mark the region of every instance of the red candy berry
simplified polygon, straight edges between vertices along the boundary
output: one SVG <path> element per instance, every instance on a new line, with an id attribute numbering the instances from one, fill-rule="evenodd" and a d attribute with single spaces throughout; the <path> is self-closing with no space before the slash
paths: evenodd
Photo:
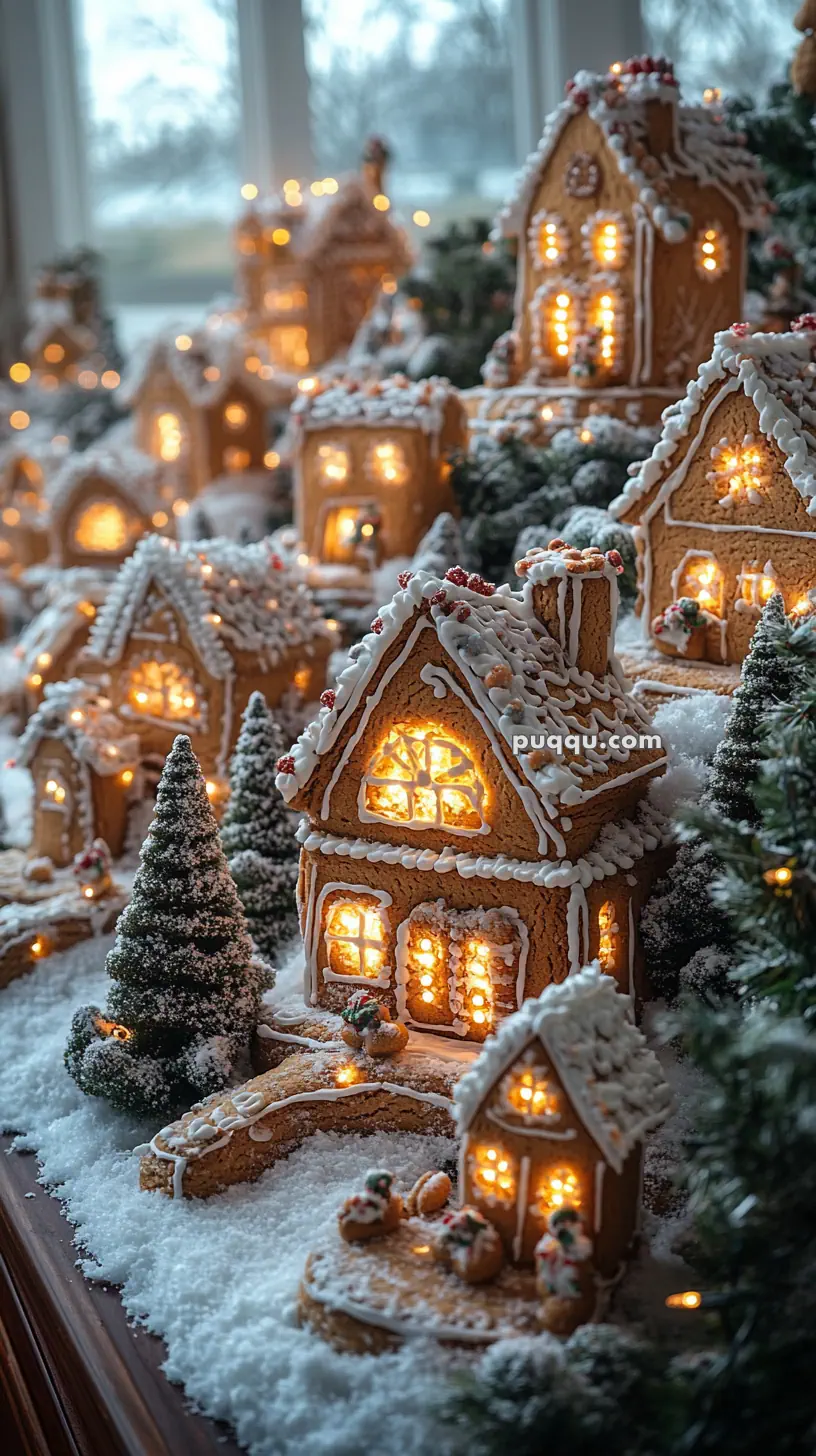
<path id="1" fill-rule="evenodd" d="M 445 574 L 445 579 L 455 585 L 461 587 L 467 586 L 468 582 L 468 574 L 461 566 L 457 565 L 448 570 Z"/>
<path id="2" fill-rule="evenodd" d="M 793 322 L 791 327 L 793 332 L 801 332 L 816 331 L 816 313 L 810 312 L 801 315 Z"/>
<path id="3" fill-rule="evenodd" d="M 279 555 L 273 553 L 270 558 L 271 566 L 276 570 L 281 570 L 283 567 L 283 562 Z"/>
<path id="4" fill-rule="evenodd" d="M 378 635 L 383 631 L 384 624 L 382 618 L 379 616 L 374 619 L 370 625 L 370 630 Z"/>
<path id="5" fill-rule="evenodd" d="M 460 603 L 456 612 L 456 619 L 461 623 L 465 622 L 471 614 L 471 609 L 466 603 Z"/>
<path id="6" fill-rule="evenodd" d="M 467 579 L 467 587 L 472 591 L 478 594 L 486 596 L 490 596 L 494 594 L 496 590 L 495 584 L 486 580 L 477 573 L 471 573 Z"/>
<path id="7" fill-rule="evenodd" d="M 277 772 L 283 774 L 294 775 L 295 771 L 295 761 L 293 755 L 285 755 L 278 759 L 276 765 Z"/>
<path id="8" fill-rule="evenodd" d="M 320 703 L 330 709 L 334 707 L 336 699 L 336 692 L 332 689 L 326 689 L 320 696 Z"/>
<path id="9" fill-rule="evenodd" d="M 624 563 L 620 553 L 614 549 L 606 552 L 606 559 L 613 567 L 618 575 L 624 571 Z"/>
<path id="10" fill-rule="evenodd" d="M 730 325 L 730 332 L 739 337 L 744 337 L 748 335 L 751 327 L 749 323 L 744 321 L 742 322 L 735 322 Z M 797 327 L 794 323 L 793 328 Z"/>
<path id="11" fill-rule="evenodd" d="M 401 589 L 405 589 L 412 578 L 413 573 L 409 571 L 403 571 L 398 574 L 398 583 Z"/>
<path id="12" fill-rule="evenodd" d="M 440 589 L 432 595 L 430 599 L 430 604 L 433 606 L 442 606 L 447 604 L 447 595 L 444 589 Z"/>

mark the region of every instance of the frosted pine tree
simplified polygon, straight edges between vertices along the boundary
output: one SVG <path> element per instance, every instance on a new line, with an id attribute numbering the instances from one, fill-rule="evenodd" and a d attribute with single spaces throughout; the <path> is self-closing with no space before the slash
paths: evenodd
<path id="1" fill-rule="evenodd" d="M 135 1113 L 160 1113 L 218 1090 L 229 1081 L 236 1056 L 247 1046 L 256 1024 L 266 972 L 254 955 L 238 894 L 228 868 L 201 772 L 187 736 L 179 735 L 169 752 L 158 787 L 155 814 L 141 851 L 130 903 L 119 918 L 116 939 L 105 964 L 112 981 L 104 1013 L 90 1006 L 75 1013 L 65 1057 L 67 1068 L 85 1092 L 106 1097 L 115 1107 Z"/>
<path id="2" fill-rule="evenodd" d="M 284 749 L 281 731 L 260 692 L 253 693 L 248 703 L 230 769 L 230 797 L 222 826 L 222 843 L 241 899 L 251 935 L 262 955 L 273 960 L 282 942 L 298 930 L 295 896 L 298 874 L 298 846 L 294 836 L 292 819 L 275 785 L 276 764 Z"/>

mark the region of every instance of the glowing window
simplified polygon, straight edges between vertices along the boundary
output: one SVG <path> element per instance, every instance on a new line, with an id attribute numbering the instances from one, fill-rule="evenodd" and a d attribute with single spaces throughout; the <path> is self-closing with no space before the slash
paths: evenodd
<path id="1" fill-rule="evenodd" d="M 747 432 L 739 443 L 732 442 L 724 435 L 711 450 L 712 468 L 705 477 L 715 488 L 720 506 L 729 507 L 738 502 L 746 502 L 752 505 L 760 504 L 769 480 L 769 461 L 765 451 L 752 432 Z"/>
<path id="2" fill-rule="evenodd" d="M 224 468 L 227 473 L 236 473 L 248 469 L 251 462 L 251 455 L 249 450 L 231 444 L 224 449 L 222 458 Z"/>
<path id="3" fill-rule="evenodd" d="M 463 748 L 435 724 L 418 729 L 399 724 L 371 760 L 363 787 L 365 817 L 420 829 L 444 827 L 454 833 L 477 833 L 485 827 L 484 813 L 485 789 L 472 761 Z"/>
<path id="4" fill-rule="evenodd" d="M 622 215 L 610 212 L 597 212 L 581 227 L 584 238 L 584 251 L 590 261 L 600 266 L 604 271 L 620 269 L 626 261 L 629 245 L 629 230 Z"/>
<path id="5" fill-rule="evenodd" d="M 530 221 L 529 237 L 535 267 L 548 269 L 564 261 L 569 245 L 569 235 L 564 221 L 558 215 L 546 212 L 538 212 Z"/>
<path id="6" fill-rule="evenodd" d="M 399 984 L 404 987 L 404 1011 L 409 1022 L 438 1027 L 452 1026 L 456 1034 L 479 1042 L 495 1030 L 497 1023 L 518 1009 L 518 989 L 523 953 L 523 930 L 512 912 L 482 907 L 466 911 L 456 910 L 436 901 L 415 906 L 398 934 L 398 958 Z"/>
<path id="7" fill-rule="evenodd" d="M 287 313 L 305 308 L 307 303 L 307 296 L 305 291 L 301 289 L 290 290 L 273 288 L 266 291 L 263 298 L 265 308 L 270 312 Z"/>
<path id="8" fill-rule="evenodd" d="M 64 812 L 69 812 L 71 804 L 68 785 L 60 769 L 52 765 L 47 765 L 45 781 L 42 786 L 40 801 L 40 808 Z"/>
<path id="9" fill-rule="evenodd" d="M 610 974 L 616 969 L 619 945 L 619 934 L 614 905 L 611 901 L 607 901 L 601 906 L 598 917 L 599 937 L 598 958 L 603 971 Z"/>
<path id="10" fill-rule="evenodd" d="M 178 461 L 181 457 L 186 445 L 186 435 L 178 414 L 168 410 L 162 410 L 154 416 L 153 427 L 152 452 L 168 464 Z"/>
<path id="11" fill-rule="evenodd" d="M 564 1166 L 556 1166 L 546 1173 L 539 1184 L 536 1193 L 535 1211 L 544 1219 L 559 1208 L 566 1207 L 580 1209 L 582 1202 L 582 1194 L 579 1177 L 571 1168 Z"/>
<path id="12" fill-rule="evenodd" d="M 603 369 L 610 371 L 614 369 L 618 353 L 618 346 L 622 324 L 620 297 L 616 289 L 600 285 L 590 299 L 588 310 L 588 320 L 590 327 L 598 331 L 598 362 Z"/>
<path id="13" fill-rule="evenodd" d="M 560 1101 L 557 1089 L 552 1085 L 546 1067 L 535 1061 L 534 1054 L 528 1053 L 522 1065 L 507 1073 L 501 1084 L 501 1097 L 505 1111 L 522 1118 L 527 1125 L 551 1126 L 560 1120 Z"/>
<path id="14" fill-rule="evenodd" d="M 85 551 L 103 554 L 121 552 L 128 546 L 131 536 L 135 534 L 136 523 L 128 518 L 123 510 L 112 501 L 99 500 L 92 502 L 83 509 L 75 521 L 72 532 L 72 538 L 75 545 Z"/>
<path id="15" fill-rule="evenodd" d="M 394 442 L 385 440 L 373 445 L 367 455 L 366 468 L 369 478 L 375 482 L 396 486 L 405 484 L 410 479 L 410 471 L 403 447 Z"/>
<path id="16" fill-rule="evenodd" d="M 322 483 L 327 486 L 339 485 L 347 480 L 349 473 L 349 457 L 346 450 L 334 444 L 327 443 L 319 446 L 317 451 L 318 469 Z"/>
<path id="17" fill-rule="evenodd" d="M 512 1204 L 516 1195 L 516 1182 L 515 1161 L 510 1153 L 498 1145 L 476 1147 L 468 1158 L 474 1193 L 490 1204 Z"/>
<path id="18" fill-rule="evenodd" d="M 329 968 L 335 975 L 378 978 L 385 967 L 385 927 L 380 909 L 361 901 L 336 901 L 330 907 L 326 923 L 325 938 L 329 959 Z"/>
<path id="19" fill-rule="evenodd" d="M 301 325 L 275 325 L 269 331 L 269 347 L 273 362 L 282 369 L 299 370 L 308 366 L 310 359 L 308 344 L 308 335 L 306 327 Z"/>
<path id="20" fill-rule="evenodd" d="M 378 509 L 373 503 L 359 505 L 341 506 L 330 510 L 326 515 L 323 533 L 322 559 L 327 562 L 342 563 L 352 563 L 362 554 L 364 558 L 376 554 L 377 545 Z"/>
<path id="21" fill-rule="evenodd" d="M 406 955 L 409 1011 L 414 1020 L 431 1023 L 451 1020 L 447 950 L 446 940 L 414 916 L 409 928 Z"/>
<path id="22" fill-rule="evenodd" d="M 127 703 L 132 713 L 142 717 L 174 722 L 200 723 L 200 710 L 196 685 L 191 675 L 176 662 L 169 660 L 145 660 L 132 666 L 128 680 Z"/>
<path id="23" fill-rule="evenodd" d="M 243 430 L 248 422 L 248 411 L 242 403 L 233 401 L 226 404 L 223 413 L 224 423 L 229 430 Z"/>
<path id="24" fill-rule="evenodd" d="M 710 281 L 722 275 L 727 269 L 729 260 L 727 235 L 719 225 L 713 224 L 701 230 L 696 236 L 694 246 L 694 258 L 696 270 L 700 276 Z"/>
<path id="25" fill-rule="evenodd" d="M 537 359 L 546 364 L 549 372 L 563 374 L 568 371 L 573 341 L 578 329 L 579 320 L 574 290 L 566 286 L 560 287 L 549 286 L 537 291 L 533 303 L 533 318 L 534 352 Z"/>
<path id="26" fill-rule="evenodd" d="M 721 618 L 723 610 L 723 572 L 714 558 L 704 554 L 695 554 L 684 563 L 677 575 L 678 579 L 674 594 L 676 599 L 686 597 L 695 599 L 703 609 Z"/>
<path id="27" fill-rule="evenodd" d="M 778 584 L 772 562 L 768 560 L 762 568 L 756 560 L 744 566 L 737 579 L 737 593 L 736 604 L 737 610 L 760 612 L 778 588 Z"/>

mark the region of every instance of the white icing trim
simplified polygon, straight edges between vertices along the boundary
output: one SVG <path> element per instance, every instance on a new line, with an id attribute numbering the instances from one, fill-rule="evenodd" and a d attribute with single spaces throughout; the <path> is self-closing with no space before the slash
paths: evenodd
<path id="1" fill-rule="evenodd" d="M 476 1330 L 466 1327 L 444 1324 L 419 1326 L 372 1308 L 362 1303 L 340 1295 L 335 1290 L 323 1291 L 303 1279 L 303 1289 L 307 1296 L 330 1310 L 345 1314 L 361 1323 L 399 1335 L 406 1339 L 425 1339 L 429 1337 L 444 1342 L 473 1345 L 491 1344 L 509 1337 L 513 1332 L 509 1326 L 490 1330 Z"/>
<path id="2" fill-rule="evenodd" d="M 520 1164 L 518 1180 L 516 1207 L 517 1216 L 516 1229 L 513 1242 L 513 1256 L 516 1263 L 520 1260 L 523 1243 L 524 1231 L 528 1212 L 527 1201 L 529 1194 L 529 1187 L 531 1160 L 528 1155 L 523 1155 Z"/>
<path id="3" fill-rule="evenodd" d="M 603 1213 L 602 1215 L 604 1181 L 606 1170 L 606 1163 L 601 1159 L 596 1162 L 594 1180 L 594 1231 L 597 1235 L 603 1227 Z"/>

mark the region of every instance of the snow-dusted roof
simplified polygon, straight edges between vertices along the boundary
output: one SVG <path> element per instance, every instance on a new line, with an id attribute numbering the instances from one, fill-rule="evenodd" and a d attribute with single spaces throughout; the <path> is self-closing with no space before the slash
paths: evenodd
<path id="1" fill-rule="evenodd" d="M 45 297 L 37 296 L 31 302 L 29 308 L 31 324 L 23 342 L 24 351 L 28 354 L 37 353 L 58 331 L 68 334 L 83 354 L 91 354 L 98 346 L 98 339 L 93 330 L 75 321 L 70 300 L 64 297 Z"/>
<path id="2" fill-rule="evenodd" d="M 616 600 L 616 565 L 598 554 L 600 569 L 588 570 L 589 561 L 571 561 L 556 550 L 531 551 L 519 566 L 526 579 L 521 592 L 504 585 L 496 588 L 454 566 L 443 579 L 423 571 L 401 575 L 401 588 L 372 624 L 372 630 L 350 651 L 350 662 L 339 678 L 333 706 L 323 706 L 291 750 L 294 772 L 277 774 L 276 784 L 286 800 L 290 802 L 310 778 L 319 761 L 344 734 L 385 655 L 410 623 L 423 618 L 434 627 L 440 642 L 469 685 L 478 715 L 486 720 L 488 732 L 497 734 L 505 753 L 519 731 L 527 730 L 538 735 L 599 734 L 598 746 L 577 754 L 565 747 L 560 757 L 537 749 L 515 755 L 523 776 L 518 792 L 528 805 L 531 785 L 535 804 L 543 804 L 548 821 L 574 808 L 613 780 L 609 772 L 611 764 L 627 764 L 627 774 L 646 768 L 642 750 L 608 746 L 607 736 L 654 731 L 647 713 L 630 694 L 619 664 L 611 657 L 604 676 L 596 679 L 570 663 L 563 648 L 548 632 L 533 608 L 533 588 L 550 577 L 564 580 L 578 564 L 582 581 L 605 575 Z"/>
<path id="3" fill-rule="evenodd" d="M 816 515 L 816 332 L 805 329 L 787 334 L 746 333 L 744 324 L 716 334 L 712 357 L 699 367 L 697 377 L 688 384 L 684 397 L 664 411 L 662 433 L 651 454 L 608 508 L 615 517 L 624 517 L 640 501 L 649 495 L 664 475 L 667 491 L 680 481 L 674 481 L 670 463 L 714 389 L 731 381 L 730 389 L 740 389 L 753 403 L 759 415 L 759 431 L 776 442 L 785 459 L 785 471 L 808 505 L 808 513 Z"/>
<path id="4" fill-rule="evenodd" d="M 45 738 L 58 738 L 64 742 L 73 758 L 90 766 L 99 775 L 111 775 L 138 764 L 140 755 L 138 736 L 129 731 L 113 712 L 109 699 L 100 696 L 96 688 L 75 677 L 70 681 L 45 685 L 43 701 L 29 720 L 19 742 L 17 762 L 23 765 L 30 764 L 38 744 Z"/>
<path id="5" fill-rule="evenodd" d="M 676 243 L 686 238 L 691 221 L 682 202 L 673 193 L 674 179 L 691 178 L 701 186 L 715 187 L 735 208 L 742 227 L 757 228 L 763 223 L 769 204 L 757 159 L 745 147 L 743 138 L 732 131 L 713 108 L 682 105 L 670 64 L 644 57 L 627 61 L 619 74 L 579 71 L 567 85 L 567 97 L 548 117 L 539 145 L 528 158 L 517 179 L 514 193 L 497 218 L 497 230 L 511 238 L 521 235 L 538 182 L 569 120 L 585 111 L 597 123 L 621 173 L 632 183 L 640 201 L 667 242 Z M 652 101 L 671 107 L 674 115 L 674 145 L 669 153 L 650 154 L 646 107 Z"/>
<path id="6" fill-rule="evenodd" d="M 291 650 L 330 635 L 307 588 L 270 549 L 266 541 L 244 547 L 221 538 L 184 545 L 153 535 L 142 538 L 132 556 L 124 563 L 95 622 L 87 645 L 90 655 L 109 665 L 120 660 L 138 611 L 152 584 L 157 586 L 179 612 L 208 672 L 220 680 L 233 673 L 233 653 L 238 650 L 256 654 L 261 668 L 274 667 Z"/>
<path id="7" fill-rule="evenodd" d="M 219 319 L 218 326 L 213 323 L 186 336 L 176 327 L 163 331 L 136 351 L 117 393 L 118 398 L 127 406 L 135 402 L 150 374 L 160 370 L 166 371 L 180 387 L 192 404 L 203 408 L 218 404 L 238 382 L 249 389 L 265 407 L 280 403 L 280 372 L 265 364 L 254 370 L 246 369 L 246 359 L 256 353 L 242 328 Z M 190 348 L 178 348 L 176 338 L 191 337 Z"/>
<path id="8" fill-rule="evenodd" d="M 413 254 L 405 231 L 394 219 L 390 209 L 381 212 L 373 206 L 372 192 L 361 175 L 353 172 L 341 178 L 336 193 L 319 196 L 307 193 L 297 207 L 290 206 L 278 195 L 256 199 L 239 222 L 239 228 L 286 226 L 291 236 L 285 260 L 312 261 L 331 246 L 353 247 L 355 243 L 369 244 L 373 241 L 388 241 L 393 251 L 391 262 L 393 271 L 398 274 L 407 271 L 413 261 Z M 349 214 L 354 222 L 349 226 Z"/>
<path id="9" fill-rule="evenodd" d="M 96 569 L 84 568 L 71 568 L 58 573 L 45 589 L 46 603 L 23 631 L 15 648 L 15 657 L 19 661 L 21 673 L 26 676 L 36 670 L 38 658 L 46 652 L 53 661 L 69 642 L 79 623 L 93 615 L 87 607 L 99 608 L 104 601 L 111 584 L 112 576 Z"/>
<path id="10" fill-rule="evenodd" d="M 487 1040 L 473 1067 L 464 1074 L 454 1089 L 455 1116 L 460 1133 L 465 1133 L 502 1076 L 535 1040 L 541 1044 L 581 1122 L 600 1149 L 609 1165 L 619 1174 L 629 1153 L 650 1131 L 664 1121 L 671 1108 L 671 1093 L 656 1056 L 648 1047 L 641 1031 L 635 1026 L 631 998 L 620 993 L 613 978 L 601 972 L 598 961 L 546 988 L 539 998 L 525 1002 L 519 1011 L 500 1022 L 495 1034 Z"/>
<path id="11" fill-rule="evenodd" d="M 98 478 L 113 484 L 139 514 L 149 517 L 161 502 L 160 487 L 162 480 L 161 463 L 124 441 L 110 442 L 104 437 L 86 450 L 69 455 L 47 484 L 45 493 L 50 507 L 52 518 L 59 515 L 68 507 L 71 495 L 91 478 Z"/>
<path id="12" fill-rule="evenodd" d="M 291 407 L 292 418 L 303 430 L 350 425 L 414 428 L 428 434 L 437 434 L 442 430 L 447 402 L 458 393 L 447 379 L 436 376 L 418 381 L 410 380 L 406 375 L 398 374 L 385 379 L 364 381 L 354 378 L 319 382 L 313 393 L 299 395 Z"/>

